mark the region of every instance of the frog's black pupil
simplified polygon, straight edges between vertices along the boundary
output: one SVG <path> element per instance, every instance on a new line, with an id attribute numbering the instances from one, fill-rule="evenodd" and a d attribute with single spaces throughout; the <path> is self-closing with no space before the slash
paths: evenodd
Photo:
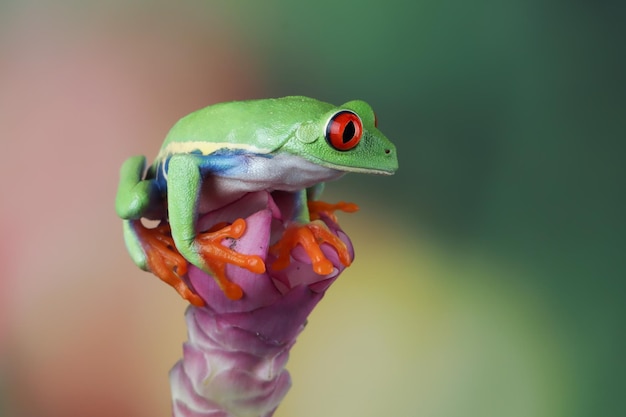
<path id="1" fill-rule="evenodd" d="M 349 120 L 349 122 L 346 126 L 343 133 L 342 140 L 344 144 L 350 141 L 354 137 L 355 133 L 355 127 L 353 122 Z"/>

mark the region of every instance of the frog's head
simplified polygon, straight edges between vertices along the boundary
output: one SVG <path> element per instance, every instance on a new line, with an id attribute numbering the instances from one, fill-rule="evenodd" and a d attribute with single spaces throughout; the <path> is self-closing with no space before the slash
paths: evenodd
<path id="1" fill-rule="evenodd" d="M 392 175 L 397 169 L 398 164 L 396 148 L 378 129 L 375 115 L 371 107 L 363 101 L 355 100 L 325 112 L 315 119 L 304 122 L 297 129 L 295 133 L 284 145 L 284 149 L 317 164 L 341 171 Z"/>

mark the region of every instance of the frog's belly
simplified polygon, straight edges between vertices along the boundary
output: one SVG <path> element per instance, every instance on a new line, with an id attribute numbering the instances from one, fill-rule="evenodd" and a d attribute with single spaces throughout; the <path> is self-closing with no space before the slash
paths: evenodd
<path id="1" fill-rule="evenodd" d="M 199 212 L 204 213 L 216 209 L 236 200 L 247 193 L 264 190 L 271 191 L 279 190 L 293 192 L 305 189 L 319 183 L 333 180 L 342 176 L 344 172 L 335 169 L 324 167 L 301 158 L 290 155 L 278 155 L 269 157 L 261 155 L 237 155 L 237 163 L 226 169 L 214 170 L 209 166 L 203 166 L 204 175 L 199 208 Z"/>

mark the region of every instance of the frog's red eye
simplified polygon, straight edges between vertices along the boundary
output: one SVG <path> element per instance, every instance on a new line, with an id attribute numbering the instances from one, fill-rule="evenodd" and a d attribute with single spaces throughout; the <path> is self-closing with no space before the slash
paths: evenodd
<path id="1" fill-rule="evenodd" d="M 326 138 L 330 145 L 334 148 L 341 151 L 346 151 L 354 148 L 359 142 L 363 132 L 361 119 L 354 113 L 346 110 L 343 110 L 338 112 L 330 118 L 326 128 Z"/>

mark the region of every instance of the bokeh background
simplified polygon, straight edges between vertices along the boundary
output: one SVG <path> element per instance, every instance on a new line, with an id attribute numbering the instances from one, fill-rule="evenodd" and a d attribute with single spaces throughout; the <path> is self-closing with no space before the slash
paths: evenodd
<path id="1" fill-rule="evenodd" d="M 363 210 L 342 219 L 357 248 L 357 260 L 314 312 L 288 363 L 295 384 L 275 416 L 534 416 L 614 416 L 626 414 L 624 399 L 625 308 L 624 135 L 625 88 L 624 7 L 621 2 L 591 1 L 338 1 L 70 1 L 0 1 L 0 287 L 0 417 L 108 416 L 170 416 L 168 370 L 180 356 L 185 334 L 183 315 L 185 304 L 172 290 L 136 268 L 126 254 L 113 205 L 119 165 L 131 154 L 155 155 L 168 128 L 184 114 L 218 101 L 300 94 L 339 104 L 358 97 L 374 105 L 381 129 L 398 145 L 401 168 L 395 177 L 350 176 L 327 187 L 327 200 L 356 200 Z"/>

